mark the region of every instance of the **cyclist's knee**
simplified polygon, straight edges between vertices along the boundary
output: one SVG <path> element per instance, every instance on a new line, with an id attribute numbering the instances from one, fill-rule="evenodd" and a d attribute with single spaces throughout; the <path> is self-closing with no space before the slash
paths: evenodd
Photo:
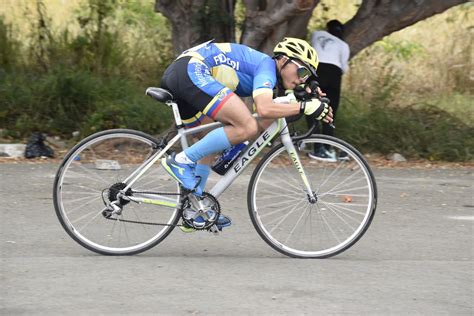
<path id="1" fill-rule="evenodd" d="M 247 138 L 248 139 L 252 138 L 257 135 L 259 128 L 258 124 L 255 118 L 251 117 L 251 119 L 249 119 L 247 126 L 246 124 L 247 136 L 246 134 Z"/>
<path id="2" fill-rule="evenodd" d="M 257 134 L 258 130 L 258 126 L 257 122 L 254 118 L 250 116 L 250 117 L 237 126 L 235 126 L 236 138 L 239 142 L 242 142 L 248 140 L 252 138 Z"/>

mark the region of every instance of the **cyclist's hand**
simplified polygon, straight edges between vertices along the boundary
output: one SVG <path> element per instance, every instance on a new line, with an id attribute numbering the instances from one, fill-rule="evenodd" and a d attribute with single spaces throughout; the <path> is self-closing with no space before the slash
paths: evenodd
<path id="1" fill-rule="evenodd" d="M 312 115 L 318 120 L 322 120 L 327 123 L 331 123 L 333 120 L 333 116 L 331 107 L 325 102 L 321 102 L 320 100 L 316 99 L 310 99 L 312 100 L 302 102 L 302 109 L 305 115 Z"/>
<path id="2" fill-rule="evenodd" d="M 323 92 L 320 88 L 321 87 L 317 87 L 316 90 L 316 91 L 320 98 L 323 97 L 325 97 L 327 94 Z"/>

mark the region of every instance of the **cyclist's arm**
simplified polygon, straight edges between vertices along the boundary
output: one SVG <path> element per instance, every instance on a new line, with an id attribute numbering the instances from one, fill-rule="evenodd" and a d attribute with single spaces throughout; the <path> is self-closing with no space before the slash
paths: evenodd
<path id="1" fill-rule="evenodd" d="M 272 98 L 273 96 L 273 91 L 270 89 L 259 89 L 254 91 L 253 96 L 254 101 L 256 106 L 256 110 L 259 116 L 263 118 L 278 118 L 296 115 L 300 113 L 300 102 L 287 104 L 274 103 Z"/>

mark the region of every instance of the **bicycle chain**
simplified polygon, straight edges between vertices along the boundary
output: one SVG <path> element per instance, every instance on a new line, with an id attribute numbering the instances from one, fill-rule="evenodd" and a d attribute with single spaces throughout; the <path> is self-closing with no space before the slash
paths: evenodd
<path id="1" fill-rule="evenodd" d="M 180 227 L 184 225 L 176 225 L 157 223 L 149 222 L 137 221 L 122 219 L 112 218 L 108 217 L 110 218 L 104 217 L 108 220 L 120 221 L 129 223 L 142 224 L 148 225 L 163 226 L 167 226 Z M 146 191 L 133 191 L 130 193 L 147 194 L 167 195 L 182 195 L 179 193 L 165 193 Z"/>
<path id="2" fill-rule="evenodd" d="M 128 220 L 124 219 L 112 218 L 108 218 L 106 217 L 107 220 L 121 221 L 122 222 L 140 224 L 150 225 L 161 226 L 167 226 L 180 227 L 184 225 L 176 225 L 157 223 L 147 222 Z"/>

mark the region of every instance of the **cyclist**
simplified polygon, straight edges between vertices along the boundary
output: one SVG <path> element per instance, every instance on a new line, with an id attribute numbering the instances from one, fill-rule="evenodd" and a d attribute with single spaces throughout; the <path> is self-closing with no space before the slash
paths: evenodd
<path id="1" fill-rule="evenodd" d="M 231 43 L 216 43 L 209 41 L 185 51 L 166 69 L 160 85 L 172 93 L 177 103 L 184 124 L 189 128 L 216 120 L 224 124 L 224 127 L 213 130 L 193 145 L 179 153 L 162 159 L 161 163 L 167 172 L 187 189 L 192 190 L 198 196 L 202 195 L 210 170 L 209 163 L 212 155 L 250 139 L 258 133 L 258 124 L 245 104 L 239 97 L 252 96 L 259 116 L 266 118 L 280 118 L 303 113 L 328 123 L 332 123 L 332 110 L 328 105 L 315 99 L 299 103 L 281 104 L 273 102 L 273 88 L 278 87 L 290 90 L 302 84 L 311 76 L 315 76 L 318 65 L 318 57 L 316 52 L 306 41 L 295 38 L 285 38 L 273 49 L 273 58 L 244 45 Z M 231 225 L 231 219 L 221 214 L 217 222 L 218 229 Z"/>

